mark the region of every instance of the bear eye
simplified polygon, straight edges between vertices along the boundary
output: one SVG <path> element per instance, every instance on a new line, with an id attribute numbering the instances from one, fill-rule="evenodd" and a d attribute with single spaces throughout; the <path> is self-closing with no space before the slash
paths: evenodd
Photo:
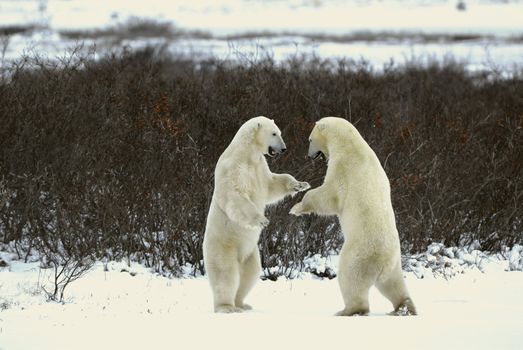
<path id="1" fill-rule="evenodd" d="M 312 141 L 312 139 L 309 139 L 309 143 L 313 142 Z"/>
<path id="2" fill-rule="evenodd" d="M 273 133 L 272 136 L 276 136 L 276 133 Z"/>

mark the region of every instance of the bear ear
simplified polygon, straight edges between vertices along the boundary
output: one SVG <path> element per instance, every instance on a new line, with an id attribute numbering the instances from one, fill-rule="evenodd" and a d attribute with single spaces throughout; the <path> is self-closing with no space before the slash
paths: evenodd
<path id="1" fill-rule="evenodd" d="M 324 123 L 316 122 L 316 128 L 317 126 L 318 130 L 323 131 L 326 129 L 326 125 Z"/>

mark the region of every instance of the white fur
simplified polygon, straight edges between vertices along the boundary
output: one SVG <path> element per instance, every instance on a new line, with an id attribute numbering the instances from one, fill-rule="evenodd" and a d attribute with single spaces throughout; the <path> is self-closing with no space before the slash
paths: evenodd
<path id="1" fill-rule="evenodd" d="M 286 148 L 281 136 L 281 132 L 273 121 L 261 116 L 251 119 L 242 125 L 230 144 L 218 160 L 215 171 L 215 187 L 208 215 L 203 247 L 204 261 L 214 298 L 214 308 L 216 312 L 237 312 L 252 308 L 243 301 L 258 279 L 261 271 L 260 257 L 257 244 L 262 228 L 268 224 L 268 220 L 264 215 L 265 207 L 269 204 L 277 202 L 287 196 L 310 188 L 307 182 L 299 182 L 289 174 L 275 174 L 270 171 L 264 155 L 269 153 L 269 147 L 278 151 Z"/>
<path id="2" fill-rule="evenodd" d="M 310 136 L 309 156 L 315 156 L 319 150 L 328 158 L 328 168 L 323 184 L 305 194 L 302 201 L 294 206 L 290 212 L 295 215 L 314 213 L 321 215 L 337 215 L 346 241 L 341 250 L 338 275 L 338 279 L 345 306 L 337 315 L 367 314 L 369 310 L 368 295 L 370 287 L 374 285 L 392 302 L 395 312 L 407 308 L 410 314 L 417 314 L 409 295 L 402 274 L 400 254 L 400 243 L 391 202 L 389 181 L 376 155 L 352 124 L 341 118 L 327 117 L 318 121 Z"/>

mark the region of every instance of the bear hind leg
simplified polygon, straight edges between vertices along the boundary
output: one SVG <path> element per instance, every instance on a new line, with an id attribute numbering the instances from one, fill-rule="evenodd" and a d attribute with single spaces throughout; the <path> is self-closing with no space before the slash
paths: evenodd
<path id="1" fill-rule="evenodd" d="M 368 298 L 370 286 L 366 289 L 361 286 L 357 288 L 353 288 L 349 287 L 341 288 L 345 305 L 345 308 L 334 315 L 339 316 L 351 316 L 358 315 L 363 316 L 368 314 L 370 310 Z"/>
<path id="2" fill-rule="evenodd" d="M 240 264 L 240 278 L 239 287 L 235 297 L 235 306 L 243 310 L 250 310 L 253 308 L 249 305 L 244 303 L 244 299 L 253 287 L 259 278 L 261 269 L 261 261 L 259 251 L 256 249 L 245 261 Z"/>
<path id="3" fill-rule="evenodd" d="M 413 302 L 408 293 L 401 269 L 402 268 L 396 268 L 390 276 L 384 280 L 378 280 L 376 284 L 377 289 L 388 299 L 390 300 L 393 305 L 394 309 L 389 315 L 403 316 L 412 315 L 417 315 L 417 311 Z"/>
<path id="4" fill-rule="evenodd" d="M 207 272 L 212 289 L 214 300 L 214 311 L 217 313 L 231 313 L 244 311 L 241 309 L 236 307 L 234 303 L 234 298 L 238 289 L 240 276 L 239 275 L 238 263 L 235 261 L 229 261 L 229 263 L 222 262 L 214 266 L 210 266 L 207 268 Z"/>
<path id="5" fill-rule="evenodd" d="M 369 306 L 368 297 L 370 287 L 366 290 L 360 287 L 358 288 L 350 288 L 351 290 L 349 292 L 348 288 L 342 289 L 343 298 L 345 303 L 345 308 L 334 315 L 338 316 L 351 316 L 358 315 L 363 316 L 368 314 L 370 310 Z"/>
<path id="6" fill-rule="evenodd" d="M 340 268 L 338 272 L 338 281 L 345 305 L 344 309 L 336 313 L 337 316 L 367 315 L 370 311 L 369 306 L 369 291 L 371 287 L 376 279 L 377 274 L 376 270 L 365 265 L 365 261 L 358 261 L 344 258 L 350 254 L 348 253 L 344 253 L 342 248 L 342 253 L 340 257 Z"/>

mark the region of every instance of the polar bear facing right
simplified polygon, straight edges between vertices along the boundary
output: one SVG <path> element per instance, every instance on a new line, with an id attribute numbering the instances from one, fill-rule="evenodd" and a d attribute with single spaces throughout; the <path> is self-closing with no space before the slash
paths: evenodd
<path id="1" fill-rule="evenodd" d="M 277 174 L 270 171 L 265 155 L 274 156 L 285 151 L 286 147 L 279 129 L 273 120 L 260 116 L 246 121 L 240 128 L 217 162 L 215 172 L 215 185 L 207 219 L 203 245 L 203 254 L 205 266 L 213 294 L 215 312 L 227 313 L 241 312 L 252 308 L 244 300 L 259 278 L 261 270 L 260 254 L 257 244 L 262 230 L 269 222 L 264 213 L 266 206 L 279 202 L 287 196 L 291 196 L 310 187 L 308 183 L 298 181 L 290 174 Z"/>
<path id="2" fill-rule="evenodd" d="M 345 241 L 340 253 L 338 279 L 345 306 L 337 315 L 346 316 L 358 314 L 363 315 L 369 312 L 368 296 L 370 287 L 375 285 L 380 292 L 393 303 L 395 315 L 417 315 L 416 309 L 408 293 L 401 268 L 400 243 L 391 201 L 389 180 L 376 155 L 352 124 L 342 118 L 326 117 L 317 122 L 310 136 L 309 157 L 316 158 L 321 154 L 328 159 L 328 167 L 324 182 L 321 186 L 310 191 L 291 209 L 290 213 L 296 215 L 315 213 L 319 215 L 338 215 Z"/>

